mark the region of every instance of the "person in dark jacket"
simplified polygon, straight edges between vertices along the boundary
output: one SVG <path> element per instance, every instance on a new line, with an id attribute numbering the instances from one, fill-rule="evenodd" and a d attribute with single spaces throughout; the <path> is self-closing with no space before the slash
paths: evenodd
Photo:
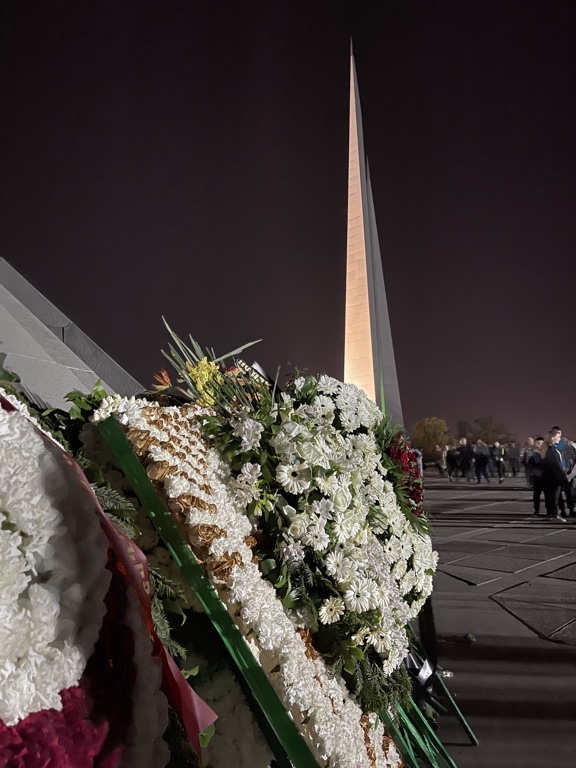
<path id="1" fill-rule="evenodd" d="M 452 482 L 453 476 L 457 482 L 458 480 L 459 459 L 458 450 L 455 445 L 451 445 L 447 447 L 447 452 L 446 456 L 447 470 L 449 481 Z"/>
<path id="2" fill-rule="evenodd" d="M 576 453 L 573 442 L 562 435 L 562 429 L 558 426 L 554 426 L 551 430 L 558 430 L 560 434 L 560 439 L 556 447 L 560 453 L 563 469 L 567 475 L 571 472 L 576 462 Z M 566 480 L 561 488 L 559 499 L 559 508 L 562 515 L 566 514 L 567 507 L 567 514 L 573 517 L 576 516 L 574 500 L 572 493 L 571 481 Z"/>
<path id="3" fill-rule="evenodd" d="M 487 467 L 489 460 L 489 455 L 488 446 L 479 438 L 474 449 L 475 469 L 476 478 L 479 485 L 481 481 L 481 477 L 485 478 L 488 484 L 490 481 L 487 474 Z"/>
<path id="4" fill-rule="evenodd" d="M 497 440 L 495 441 L 489 450 L 491 460 L 498 473 L 499 483 L 504 482 L 505 472 L 504 449 Z"/>
<path id="5" fill-rule="evenodd" d="M 534 440 L 533 449 L 526 463 L 527 474 L 530 478 L 531 487 L 533 492 L 532 496 L 535 516 L 540 516 L 540 509 L 541 497 L 544 489 L 543 482 L 543 459 L 541 455 L 541 450 L 544 443 L 544 438 L 540 436 Z"/>
<path id="6" fill-rule="evenodd" d="M 460 438 L 458 446 L 458 460 L 462 478 L 466 478 L 468 482 L 471 480 L 470 476 L 473 454 L 472 448 L 468 443 L 467 438 Z"/>
<path id="7" fill-rule="evenodd" d="M 547 512 L 546 517 L 550 519 L 558 518 L 563 519 L 558 509 L 558 502 L 561 490 L 566 480 L 566 473 L 563 467 L 561 454 L 557 447 L 561 437 L 561 432 L 556 429 L 552 429 L 548 434 L 543 444 L 541 452 L 543 460 L 543 482 L 546 508 Z"/>

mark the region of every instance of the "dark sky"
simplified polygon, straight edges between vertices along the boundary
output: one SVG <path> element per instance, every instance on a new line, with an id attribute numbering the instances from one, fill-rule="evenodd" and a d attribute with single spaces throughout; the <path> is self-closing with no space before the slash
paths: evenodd
<path id="1" fill-rule="evenodd" d="M 254 356 L 272 373 L 281 362 L 342 376 L 345 278 L 349 41 L 353 34 L 365 130 L 406 425 L 425 415 L 444 416 L 454 428 L 457 420 L 492 414 L 523 437 L 557 423 L 576 436 L 575 380 L 576 124 L 576 4 L 567 1 L 401 0 L 348 3 L 303 1 L 133 0 L 3 0 L 0 12 L 1 55 L 0 90 L 0 252 L 111 355 L 146 385 L 162 362 L 159 350 L 167 342 L 160 316 L 164 314 L 176 330 L 224 352 L 248 340 L 265 337 Z"/>

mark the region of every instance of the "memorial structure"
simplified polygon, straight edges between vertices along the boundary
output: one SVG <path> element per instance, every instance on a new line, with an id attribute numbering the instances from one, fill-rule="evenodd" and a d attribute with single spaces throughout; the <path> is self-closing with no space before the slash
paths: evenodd
<path id="1" fill-rule="evenodd" d="M 364 151 L 362 119 L 354 57 L 351 50 L 348 209 L 346 303 L 344 380 L 360 387 L 398 424 L 403 424 L 403 419 L 384 278 L 368 164 Z"/>

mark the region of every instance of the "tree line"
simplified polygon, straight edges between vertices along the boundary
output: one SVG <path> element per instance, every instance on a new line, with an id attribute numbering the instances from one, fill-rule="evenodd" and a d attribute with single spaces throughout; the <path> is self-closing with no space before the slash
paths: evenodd
<path id="1" fill-rule="evenodd" d="M 497 441 L 502 444 L 516 441 L 516 437 L 507 429 L 503 422 L 496 422 L 492 416 L 483 416 L 475 419 L 471 422 L 464 420 L 458 420 L 455 435 L 450 432 L 447 422 L 443 418 L 435 417 L 425 417 L 415 422 L 410 433 L 410 439 L 413 446 L 420 449 L 426 458 L 430 458 L 436 456 L 436 448 L 456 443 L 460 438 L 465 437 L 470 441 L 474 442 L 479 439 L 490 445 Z"/>

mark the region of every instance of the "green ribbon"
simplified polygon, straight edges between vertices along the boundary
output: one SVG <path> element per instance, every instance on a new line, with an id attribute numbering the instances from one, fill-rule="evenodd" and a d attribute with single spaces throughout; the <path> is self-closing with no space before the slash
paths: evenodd
<path id="1" fill-rule="evenodd" d="M 314 758 L 308 746 L 273 689 L 262 668 L 255 659 L 241 634 L 188 546 L 183 539 L 169 512 L 159 498 L 153 485 L 118 423 L 111 417 L 97 425 L 100 433 L 113 453 L 118 465 L 130 483 L 155 527 L 224 643 L 233 661 L 247 685 L 259 711 L 264 729 L 268 736 L 271 748 L 281 766 L 300 768 L 318 768 L 318 764 Z"/>

